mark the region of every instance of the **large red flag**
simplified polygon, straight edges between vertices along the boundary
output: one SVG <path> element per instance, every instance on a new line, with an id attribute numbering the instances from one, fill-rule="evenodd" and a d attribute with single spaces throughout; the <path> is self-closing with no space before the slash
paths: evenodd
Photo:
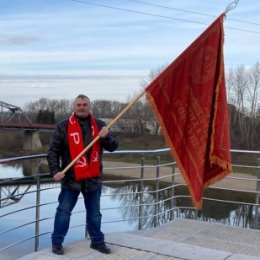
<path id="1" fill-rule="evenodd" d="M 223 52 L 223 45 L 224 35 L 223 24 L 224 14 L 222 14 L 174 61 L 145 89 L 147 98 L 151 105 L 161 126 L 165 138 L 189 188 L 194 206 L 200 210 L 202 204 L 203 190 L 209 185 L 223 178 L 232 171 L 230 152 L 230 147 L 229 124 L 227 106 L 225 83 Z"/>

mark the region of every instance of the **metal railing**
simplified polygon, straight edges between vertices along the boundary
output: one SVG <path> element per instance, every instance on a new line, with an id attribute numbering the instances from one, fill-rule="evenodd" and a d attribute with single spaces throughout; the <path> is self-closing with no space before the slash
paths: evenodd
<path id="1" fill-rule="evenodd" d="M 121 214 L 121 218 L 104 219 L 102 225 L 126 222 L 135 224 L 135 228 L 144 229 L 155 227 L 175 218 L 191 218 L 209 221 L 221 222 L 226 224 L 252 228 L 260 228 L 260 161 L 259 157 L 260 151 L 252 151 L 232 150 L 231 152 L 237 156 L 243 154 L 248 161 L 248 154 L 254 163 L 247 165 L 238 162 L 233 164 L 234 172 L 218 183 L 207 189 L 204 194 L 202 210 L 198 211 L 192 207 L 189 193 L 175 163 L 171 158 L 169 149 L 160 149 L 156 150 L 139 150 L 117 151 L 111 154 L 105 152 L 104 163 L 104 192 L 100 201 L 110 199 L 110 204 L 101 207 L 104 216 L 115 210 Z M 0 215 L 1 223 L 8 223 L 0 225 L 4 228 L 0 232 L 0 253 L 28 241 L 34 241 L 34 252 L 39 250 L 41 238 L 52 233 L 52 227 L 49 223 L 53 221 L 57 204 L 57 197 L 52 197 L 52 193 L 58 194 L 60 185 L 52 182 L 52 179 L 48 173 L 40 173 L 42 168 L 46 163 L 46 154 L 10 158 L 0 160 L 0 164 L 33 160 L 37 160 L 38 173 L 33 175 L 19 178 L 5 178 L 0 180 Z M 85 218 L 71 225 L 71 230 L 82 226 L 86 233 L 81 237 L 87 236 L 87 229 L 85 225 Z M 21 238 L 12 234 L 18 230 L 25 230 L 30 227 L 34 234 L 27 235 L 26 230 Z M 85 213 L 84 208 L 73 211 L 73 217 Z M 30 199 L 31 204 L 27 203 L 20 205 L 27 195 Z M 46 201 L 45 193 L 50 194 L 51 199 Z M 116 199 L 116 206 L 112 205 Z M 109 189 L 109 194 L 105 191 Z"/>

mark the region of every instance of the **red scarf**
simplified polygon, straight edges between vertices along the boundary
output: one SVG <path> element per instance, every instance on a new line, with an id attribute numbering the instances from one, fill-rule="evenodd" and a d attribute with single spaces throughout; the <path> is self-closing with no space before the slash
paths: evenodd
<path id="1" fill-rule="evenodd" d="M 100 175 L 100 143 L 98 140 L 92 147 L 89 163 L 86 155 L 81 156 L 74 165 L 74 172 L 75 180 L 77 181 L 88 178 L 99 177 Z M 78 121 L 72 113 L 69 119 L 68 130 L 68 134 L 69 148 L 72 161 L 79 153 L 83 151 L 84 147 L 83 139 L 82 134 L 81 128 Z M 94 118 L 90 115 L 92 134 L 93 140 L 99 133 L 98 128 Z"/>

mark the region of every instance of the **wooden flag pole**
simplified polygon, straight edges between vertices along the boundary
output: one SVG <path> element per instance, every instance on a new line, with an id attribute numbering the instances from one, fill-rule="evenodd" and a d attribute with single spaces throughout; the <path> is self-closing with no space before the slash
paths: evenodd
<path id="1" fill-rule="evenodd" d="M 73 166 L 75 162 L 89 150 L 100 138 L 99 134 L 98 136 L 89 143 L 75 158 L 62 170 L 63 175 L 64 174 Z M 145 90 L 143 90 L 140 94 L 135 97 L 122 111 L 107 125 L 108 130 L 117 120 L 118 120 L 129 110 L 131 106 L 135 103 L 145 94 Z"/>

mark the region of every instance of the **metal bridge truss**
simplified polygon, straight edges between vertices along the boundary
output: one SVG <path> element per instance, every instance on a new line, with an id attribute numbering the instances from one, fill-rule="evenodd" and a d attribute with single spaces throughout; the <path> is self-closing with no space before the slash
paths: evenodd
<path id="1" fill-rule="evenodd" d="M 7 207 L 5 206 L 9 206 L 20 201 L 24 196 L 28 192 L 32 185 L 30 184 L 26 185 L 22 185 L 18 183 L 16 184 L 18 185 L 14 185 L 6 186 L 0 185 L 0 208 Z"/>
<path id="2" fill-rule="evenodd" d="M 0 108 L 1 124 L 7 123 L 12 121 L 19 122 L 19 123 L 22 122 L 32 123 L 28 116 L 25 113 L 20 107 L 14 105 L 1 101 L 0 102 Z"/>

